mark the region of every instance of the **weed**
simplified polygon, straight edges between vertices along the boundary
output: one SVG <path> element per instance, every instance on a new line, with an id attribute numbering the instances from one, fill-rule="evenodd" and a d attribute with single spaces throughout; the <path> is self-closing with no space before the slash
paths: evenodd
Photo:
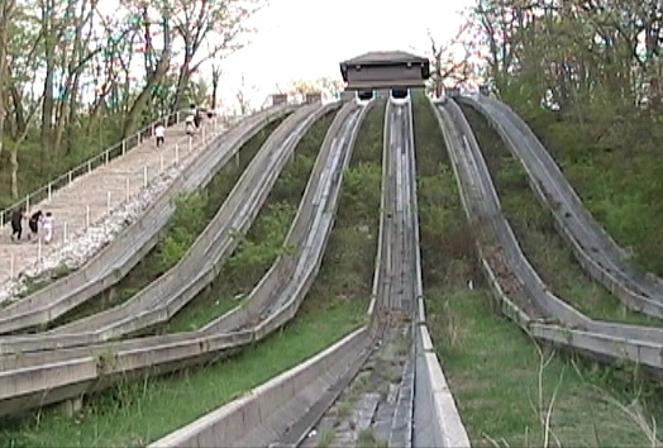
<path id="1" fill-rule="evenodd" d="M 591 366 L 586 360 L 564 354 L 548 354 L 542 368 L 541 354 L 530 338 L 508 320 L 491 309 L 491 295 L 476 269 L 473 244 L 462 245 L 448 242 L 449 238 L 459 238 L 467 227 L 458 199 L 451 196 L 454 189 L 453 181 L 445 176 L 449 171 L 441 137 L 438 146 L 422 139 L 421 135 L 434 135 L 432 127 L 437 125 L 427 104 L 420 99 L 414 103 L 415 135 L 419 181 L 419 202 L 424 290 L 429 329 L 473 446 L 543 446 L 545 442 L 555 446 L 555 435 L 563 446 L 595 446 L 597 433 L 613 446 L 640 446 L 648 444 L 649 440 L 638 424 L 624 417 L 623 412 L 613 405 L 608 405 L 595 388 L 597 384 L 613 393 L 620 403 L 628 403 L 638 395 L 634 392 L 641 384 L 643 392 L 639 399 L 648 415 L 661 415 L 660 387 L 646 381 L 636 382 L 623 371 Z M 579 365 L 582 376 L 568 366 L 572 361 Z M 474 279 L 474 290 L 468 288 L 468 279 Z M 427 216 L 440 216 L 439 220 L 423 218 Z M 450 247 L 455 251 L 441 250 Z"/>
<path id="2" fill-rule="evenodd" d="M 0 446 L 69 446 L 76 447 L 144 445 L 216 408 L 320 351 L 356 328 L 365 315 L 373 272 L 373 263 L 364 263 L 358 273 L 353 263 L 344 264 L 332 259 L 342 253 L 358 254 L 369 259 L 375 258 L 376 240 L 358 247 L 338 248 L 356 241 L 346 236 L 353 228 L 357 233 L 358 223 L 350 213 L 347 219 L 338 219 L 332 232 L 320 272 L 296 317 L 282 331 L 272 335 L 258 345 L 245 348 L 235 356 L 206 366 L 168 375 L 129 382 L 90 397 L 84 405 L 82 416 L 78 423 L 73 423 L 51 409 L 45 409 L 39 413 L 0 418 Z M 361 140 L 374 140 L 376 134 L 365 136 L 367 124 L 375 121 L 378 109 L 373 109 L 367 118 L 358 140 L 353 161 L 364 156 Z M 339 217 L 347 204 L 341 195 Z M 358 284 L 362 288 L 358 291 L 354 290 Z M 344 282 L 347 277 L 353 281 Z"/>
<path id="3" fill-rule="evenodd" d="M 243 171 L 281 120 L 275 120 L 251 138 L 239 149 L 240 161 L 239 165 L 232 161 L 226 164 L 212 179 L 205 189 L 175 198 L 176 210 L 167 225 L 167 230 L 153 249 L 121 280 L 115 286 L 91 299 L 81 306 L 67 313 L 54 322 L 51 326 L 58 326 L 88 316 L 126 301 L 177 263 L 216 213 Z"/>
<path id="4" fill-rule="evenodd" d="M 357 447 L 368 448 L 384 448 L 388 447 L 387 442 L 377 437 L 373 428 L 368 428 L 360 431 L 357 442 Z"/>
<path id="5" fill-rule="evenodd" d="M 519 161 L 510 154 L 495 131 L 489 126 L 486 119 L 468 106 L 464 110 L 476 133 L 502 202 L 502 208 L 514 231 L 526 255 L 534 267 L 554 293 L 593 318 L 639 324 L 656 325 L 661 321 L 628 310 L 620 301 L 601 285 L 589 278 L 576 260 L 571 248 L 556 231 L 552 214 L 537 201 L 527 182 L 527 176 Z"/>
<path id="6" fill-rule="evenodd" d="M 162 330 L 168 332 L 173 332 L 196 329 L 238 305 L 237 301 L 229 299 L 237 297 L 246 297 L 279 256 L 289 253 L 293 249 L 284 246 L 284 242 L 309 177 L 316 155 L 319 150 L 325 134 L 335 114 L 331 113 L 315 123 L 302 139 L 295 149 L 294 159 L 288 163 L 278 177 L 270 193 L 252 225 L 245 235 L 237 234 L 238 246 L 221 268 L 211 287 L 202 292 L 181 310 Z"/>
<path id="7" fill-rule="evenodd" d="M 323 429 L 320 434 L 320 439 L 318 443 L 318 448 L 331 448 L 335 438 L 335 431 L 332 429 Z"/>

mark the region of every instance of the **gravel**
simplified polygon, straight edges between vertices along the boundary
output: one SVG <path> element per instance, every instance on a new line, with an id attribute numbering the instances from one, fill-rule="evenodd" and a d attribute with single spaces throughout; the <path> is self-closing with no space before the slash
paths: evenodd
<path id="1" fill-rule="evenodd" d="M 27 268 L 19 274 L 18 278 L 11 280 L 0 286 L 0 304 L 7 304 L 23 296 L 28 290 L 28 285 L 48 281 L 80 267 L 114 239 L 120 232 L 132 223 L 136 221 L 178 175 L 181 170 L 177 167 L 172 166 L 150 182 L 147 187 L 116 206 L 111 212 L 92 224 L 89 228 L 80 230 L 73 235 L 66 244 L 62 243 L 52 252 Z"/>

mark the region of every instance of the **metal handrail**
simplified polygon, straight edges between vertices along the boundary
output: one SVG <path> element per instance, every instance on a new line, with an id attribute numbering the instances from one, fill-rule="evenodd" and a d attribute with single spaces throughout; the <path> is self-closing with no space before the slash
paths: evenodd
<path id="1" fill-rule="evenodd" d="M 155 127 L 159 123 L 164 123 L 167 127 L 179 124 L 183 113 L 190 109 L 186 108 L 173 112 L 154 121 L 119 142 L 112 145 L 101 153 L 95 155 L 39 188 L 29 193 L 22 199 L 1 210 L 0 211 L 0 229 L 8 222 L 12 213 L 19 208 L 23 208 L 28 213 L 31 204 L 35 204 L 45 199 L 51 200 L 53 192 L 68 185 L 75 179 L 90 172 L 94 169 L 109 162 L 118 157 L 124 155 L 132 149 L 140 145 L 145 138 L 153 136 Z"/>

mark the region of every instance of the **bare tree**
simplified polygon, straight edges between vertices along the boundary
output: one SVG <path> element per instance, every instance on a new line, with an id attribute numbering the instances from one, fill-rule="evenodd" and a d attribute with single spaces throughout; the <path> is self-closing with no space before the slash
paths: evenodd
<path id="1" fill-rule="evenodd" d="M 176 9 L 173 16 L 174 28 L 183 42 L 183 59 L 179 69 L 177 83 L 173 105 L 174 109 L 180 107 L 185 99 L 184 95 L 192 76 L 204 62 L 218 56 L 223 53 L 235 50 L 241 47 L 239 39 L 246 30 L 246 19 L 254 13 L 259 4 L 258 0 L 175 0 Z"/>
<path id="2" fill-rule="evenodd" d="M 441 97 L 445 86 L 451 87 L 455 87 L 462 83 L 466 82 L 472 75 L 475 72 L 471 60 L 472 46 L 471 42 L 464 42 L 463 39 L 467 30 L 470 26 L 469 22 L 462 26 L 456 36 L 445 45 L 438 45 L 429 30 L 429 38 L 431 47 L 431 64 L 432 66 L 430 80 L 432 90 L 435 97 Z"/>

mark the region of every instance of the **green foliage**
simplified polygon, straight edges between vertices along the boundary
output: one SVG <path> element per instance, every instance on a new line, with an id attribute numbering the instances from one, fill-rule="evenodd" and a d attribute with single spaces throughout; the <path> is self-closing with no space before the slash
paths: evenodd
<path id="1" fill-rule="evenodd" d="M 168 233 L 158 248 L 159 256 L 157 263 L 159 271 L 165 272 L 177 263 L 182 257 L 195 240 L 206 223 L 200 219 L 207 204 L 208 200 L 206 193 L 194 193 L 182 195 L 176 198 L 176 209 L 174 214 L 169 223 Z"/>
<path id="2" fill-rule="evenodd" d="M 455 185 L 430 167 L 441 167 L 442 174 L 449 172 L 448 162 L 435 152 L 435 146 L 416 144 L 419 176 L 419 203 L 424 291 L 429 329 L 462 418 L 470 435 L 472 446 L 483 447 L 506 446 L 543 446 L 545 416 L 553 397 L 550 446 L 555 446 L 558 438 L 561 446 L 650 446 L 640 424 L 650 416 L 661 417 L 660 386 L 641 377 L 630 376 L 632 370 L 612 369 L 598 366 L 579 358 L 561 355 L 539 347 L 512 322 L 494 312 L 490 292 L 474 268 L 473 244 L 459 245 L 451 242 L 459 235 L 450 229 L 468 229 L 458 200 L 449 199 Z M 518 165 L 508 162 L 501 165 L 505 183 L 514 190 L 518 188 L 531 195 L 520 174 L 512 172 Z M 494 146 L 482 147 L 490 163 L 499 163 L 501 159 Z M 425 121 L 416 117 L 427 112 L 423 104 L 415 104 L 415 128 L 425 126 Z M 474 279 L 474 290 L 469 290 L 466 283 Z M 458 247 L 458 252 L 442 249 L 450 246 Z M 527 219 L 537 218 L 527 211 Z M 626 414 L 621 406 L 627 408 L 631 414 Z"/>
<path id="3" fill-rule="evenodd" d="M 284 241 L 296 212 L 295 206 L 288 202 L 279 202 L 268 205 L 262 221 L 256 222 L 257 227 L 250 238 L 245 237 L 241 238 L 238 248 L 228 260 L 226 264 L 225 275 L 239 286 L 244 283 L 244 277 L 255 278 L 260 276 L 265 271 L 265 267 L 270 266 L 279 256 L 290 252 L 291 248 L 284 247 Z"/>
<path id="4" fill-rule="evenodd" d="M 240 243 L 228 260 L 222 265 L 220 273 L 212 283 L 211 288 L 207 288 L 182 309 L 162 330 L 168 332 L 191 330 L 197 328 L 230 310 L 237 305 L 237 300 L 242 299 L 250 292 L 278 257 L 291 249 L 284 246 L 284 241 L 296 212 L 296 208 L 302 196 L 317 153 L 334 114 L 330 114 L 316 122 L 305 135 L 295 149 L 295 155 L 292 161 L 288 162 L 278 177 L 270 193 L 252 225 L 245 235 L 238 234 L 234 235 L 240 239 Z"/>
<path id="5" fill-rule="evenodd" d="M 121 382 L 110 389 L 86 398 L 82 411 L 72 421 L 54 409 L 47 409 L 38 413 L 0 419 L 0 446 L 67 446 L 79 447 L 100 446 L 143 446 L 246 392 L 325 348 L 363 323 L 367 305 L 373 271 L 373 263 L 363 263 L 358 270 L 356 265 L 335 260 L 341 254 L 359 254 L 371 259 L 375 257 L 376 241 L 364 237 L 362 246 L 354 246 L 356 240 L 342 235 L 349 233 L 361 234 L 356 216 L 343 212 L 345 219 L 339 219 L 334 226 L 320 272 L 295 319 L 282 330 L 259 344 L 246 348 L 235 356 L 200 368 L 194 368 L 170 375 L 151 378 L 146 376 L 134 381 Z M 341 198 L 340 211 L 348 204 Z M 374 225 L 369 231 L 373 236 L 377 233 Z M 264 229 L 269 234 L 272 225 L 265 225 Z M 350 282 L 341 282 L 346 278 L 355 278 Z M 353 289 L 358 285 L 362 286 L 360 292 Z"/>
<path id="6" fill-rule="evenodd" d="M 119 282 L 115 286 L 58 319 L 52 326 L 55 326 L 93 314 L 126 301 L 173 266 L 185 253 L 200 233 L 216 214 L 241 174 L 271 133 L 282 120 L 276 120 L 265 127 L 245 143 L 239 150 L 239 165 L 233 159 L 218 171 L 204 190 L 176 198 L 176 211 L 169 221 L 165 235 L 161 237 L 156 246 Z"/>
<path id="7" fill-rule="evenodd" d="M 345 199 L 351 206 L 344 210 L 347 212 L 351 211 L 359 216 L 362 221 L 368 221 L 379 214 L 381 176 L 382 175 L 380 164 L 363 162 L 350 169 L 346 170 L 344 177 L 344 189 L 343 194 Z"/>
<path id="8" fill-rule="evenodd" d="M 368 429 L 361 430 L 359 434 L 357 443 L 357 447 L 366 448 L 387 448 L 388 446 L 387 442 L 383 440 L 379 439 L 372 428 L 366 428 Z"/>
<path id="9" fill-rule="evenodd" d="M 554 294 L 576 307 L 593 318 L 656 326 L 658 320 L 629 311 L 617 298 L 599 284 L 590 279 L 576 260 L 572 250 L 559 234 L 554 226 L 554 219 L 551 213 L 539 203 L 528 185 L 527 176 L 521 164 L 506 148 L 498 135 L 488 124 L 484 117 L 468 107 L 464 107 L 465 111 L 486 157 L 502 203 L 502 208 L 514 231 L 527 257 Z"/>

